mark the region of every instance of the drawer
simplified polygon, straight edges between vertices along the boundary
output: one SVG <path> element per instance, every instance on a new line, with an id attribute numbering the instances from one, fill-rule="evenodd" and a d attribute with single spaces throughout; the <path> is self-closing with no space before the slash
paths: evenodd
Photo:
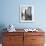
<path id="1" fill-rule="evenodd" d="M 23 46 L 23 44 L 2 44 L 2 46 Z"/>
<path id="2" fill-rule="evenodd" d="M 23 43 L 16 43 L 18 44 L 14 43 L 13 44 L 7 43 L 9 44 L 2 44 L 2 46 L 23 46 Z"/>
<path id="3" fill-rule="evenodd" d="M 15 46 L 17 45 L 11 44 L 2 44 L 2 46 Z"/>
<path id="4" fill-rule="evenodd" d="M 26 32 L 25 31 L 24 36 L 32 36 L 30 35 L 35 36 L 44 36 L 46 34 L 43 32 Z"/>
<path id="5" fill-rule="evenodd" d="M 44 36 L 32 36 L 32 43 L 35 44 L 43 44 L 44 42 Z"/>
<path id="6" fill-rule="evenodd" d="M 23 36 L 4 36 L 3 39 L 3 41 L 10 41 L 15 40 L 13 41 L 18 40 L 24 39 L 23 38 Z"/>
<path id="7" fill-rule="evenodd" d="M 31 46 L 32 42 L 32 37 L 28 36 L 27 36 L 25 37 L 24 38 L 24 46 Z"/>
<path id="8" fill-rule="evenodd" d="M 14 45 L 15 46 L 19 45 L 17 46 L 22 46 L 23 42 L 23 38 L 21 37 L 15 36 L 17 37 L 13 36 L 15 37 L 9 37 L 11 36 L 7 37 L 6 39 L 6 36 L 3 40 L 3 45 L 6 46 L 8 45 L 9 46 L 13 45 L 12 46 Z"/>
<path id="9" fill-rule="evenodd" d="M 12 43 L 19 42 L 23 41 L 23 36 L 4 36 L 3 39 L 3 43 L 7 43 L 5 44 Z"/>
<path id="10" fill-rule="evenodd" d="M 24 36 L 24 40 L 32 40 L 32 36 Z"/>
<path id="11" fill-rule="evenodd" d="M 4 32 L 3 35 L 6 36 L 23 36 L 23 32 Z"/>
<path id="12" fill-rule="evenodd" d="M 32 44 L 32 46 L 44 46 L 44 44 Z"/>

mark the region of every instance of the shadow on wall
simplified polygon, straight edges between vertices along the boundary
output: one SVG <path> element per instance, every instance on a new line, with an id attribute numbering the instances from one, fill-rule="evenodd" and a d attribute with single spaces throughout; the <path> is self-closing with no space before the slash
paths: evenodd
<path id="1" fill-rule="evenodd" d="M 7 27 L 3 24 L 0 24 L 0 43 L 2 43 L 2 36 L 4 35 L 1 33 L 6 31 L 2 30 Z"/>

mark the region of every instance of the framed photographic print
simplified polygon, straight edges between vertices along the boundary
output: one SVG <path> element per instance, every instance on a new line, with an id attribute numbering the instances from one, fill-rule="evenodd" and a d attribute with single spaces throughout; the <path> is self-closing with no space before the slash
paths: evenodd
<path id="1" fill-rule="evenodd" d="M 34 7 L 31 5 L 20 5 L 20 22 L 33 22 L 35 20 L 34 17 Z"/>

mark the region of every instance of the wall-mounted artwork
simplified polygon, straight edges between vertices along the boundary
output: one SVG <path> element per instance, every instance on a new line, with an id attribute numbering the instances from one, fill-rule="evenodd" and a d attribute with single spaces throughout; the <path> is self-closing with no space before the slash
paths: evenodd
<path id="1" fill-rule="evenodd" d="M 20 22 L 33 22 L 35 20 L 34 17 L 34 7 L 31 5 L 20 5 Z"/>

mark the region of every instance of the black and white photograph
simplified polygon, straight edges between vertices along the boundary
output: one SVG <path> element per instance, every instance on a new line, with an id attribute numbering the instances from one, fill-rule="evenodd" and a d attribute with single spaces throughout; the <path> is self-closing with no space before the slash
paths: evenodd
<path id="1" fill-rule="evenodd" d="M 23 22 L 32 22 L 34 18 L 34 10 L 32 5 L 24 5 L 20 6 L 20 21 Z"/>

